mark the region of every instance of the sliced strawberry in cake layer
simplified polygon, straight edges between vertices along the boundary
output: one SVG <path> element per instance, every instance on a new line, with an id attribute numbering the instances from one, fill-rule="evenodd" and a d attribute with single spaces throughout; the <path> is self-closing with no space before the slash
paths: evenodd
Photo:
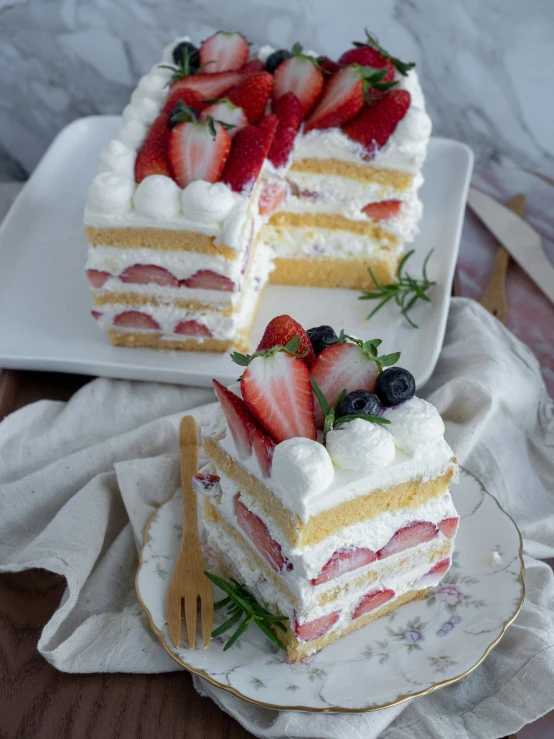
<path id="1" fill-rule="evenodd" d="M 135 264 L 126 268 L 119 276 L 120 280 L 125 283 L 146 285 L 147 284 L 155 284 L 159 286 L 164 286 L 176 288 L 180 285 L 180 281 L 165 268 L 154 265 Z"/>
<path id="2" fill-rule="evenodd" d="M 202 337 L 209 338 L 213 335 L 210 329 L 206 326 L 194 320 L 187 320 L 179 322 L 175 327 L 173 332 L 176 334 L 194 337 Z"/>
<path id="3" fill-rule="evenodd" d="M 352 621 L 370 612 L 375 610 L 385 604 L 395 596 L 395 592 L 389 588 L 384 590 L 379 590 L 368 593 L 362 599 L 354 611 L 352 618 Z"/>
<path id="4" fill-rule="evenodd" d="M 444 536 L 449 539 L 452 539 L 455 535 L 458 527 L 459 521 L 459 517 L 453 517 L 445 519 L 439 523 L 439 529 Z"/>
<path id="5" fill-rule="evenodd" d="M 316 578 L 311 580 L 311 584 L 315 586 L 320 585 L 354 570 L 367 565 L 377 560 L 377 556 L 375 552 L 366 548 L 349 548 L 336 551 L 324 566 L 319 574 Z"/>
<path id="6" fill-rule="evenodd" d="M 313 620 L 300 624 L 295 618 L 294 627 L 294 632 L 299 641 L 306 642 L 312 641 L 324 635 L 336 624 L 340 617 L 341 611 L 339 610 Z"/>
<path id="7" fill-rule="evenodd" d="M 240 107 L 243 111 L 250 124 L 257 124 L 264 114 L 269 99 L 273 88 L 273 76 L 264 70 L 255 74 L 251 74 L 238 84 L 229 90 L 226 95 L 227 99 L 233 104 Z"/>
<path id="8" fill-rule="evenodd" d="M 428 573 L 426 573 L 426 576 L 431 576 L 442 575 L 446 573 L 450 567 L 451 563 L 450 558 L 445 558 L 436 563 Z"/>
<path id="9" fill-rule="evenodd" d="M 102 313 L 98 311 L 94 310 L 91 310 L 91 314 L 94 319 L 97 320 L 102 316 Z"/>
<path id="10" fill-rule="evenodd" d="M 249 50 L 249 45 L 245 38 L 239 33 L 220 30 L 215 33 L 202 43 L 199 52 L 200 63 L 206 72 L 210 74 L 233 70 L 237 70 L 245 64 L 248 58 Z"/>
<path id="11" fill-rule="evenodd" d="M 402 201 L 396 200 L 388 200 L 367 204 L 361 211 L 368 217 L 375 220 L 383 220 L 397 216 L 401 213 Z"/>
<path id="12" fill-rule="evenodd" d="M 286 199 L 289 191 L 289 188 L 286 182 L 282 181 L 268 182 L 264 187 L 261 193 L 259 201 L 259 214 L 268 216 L 272 215 Z"/>
<path id="13" fill-rule="evenodd" d="M 237 496 L 235 503 L 235 509 L 238 522 L 240 526 L 245 532 L 256 548 L 264 557 L 276 572 L 280 572 L 292 569 L 292 565 L 282 553 L 281 547 L 271 536 L 266 526 L 261 519 L 246 507 Z"/>
<path id="14" fill-rule="evenodd" d="M 438 527 L 434 524 L 430 522 L 414 522 L 398 530 L 389 541 L 377 554 L 378 558 L 382 559 L 393 555 L 408 549 L 418 546 L 431 540 L 438 534 Z"/>
<path id="15" fill-rule="evenodd" d="M 301 325 L 287 314 L 276 317 L 269 322 L 257 347 L 257 351 L 269 350 L 281 346 L 285 346 L 297 336 L 300 341 L 299 347 L 296 353 L 309 368 L 315 360 L 315 354 L 310 339 Z"/>
<path id="16" fill-rule="evenodd" d="M 203 472 L 199 472 L 193 476 L 191 481 L 193 490 L 198 493 L 209 497 L 219 490 L 220 477 L 214 474 Z"/>
<path id="17" fill-rule="evenodd" d="M 139 311 L 133 310 L 125 311 L 115 316 L 113 320 L 113 325 L 119 327 L 132 328 L 146 330 L 160 330 L 160 326 L 156 320 L 149 315 Z"/>
<path id="18" fill-rule="evenodd" d="M 91 269 L 86 271 L 87 278 L 91 286 L 95 288 L 101 288 L 105 283 L 111 276 L 108 272 Z"/>
<path id="19" fill-rule="evenodd" d="M 236 284 L 228 277 L 209 270 L 199 270 L 189 277 L 182 281 L 183 285 L 189 288 L 203 289 L 208 290 L 217 290 L 231 292 L 236 291 Z"/>

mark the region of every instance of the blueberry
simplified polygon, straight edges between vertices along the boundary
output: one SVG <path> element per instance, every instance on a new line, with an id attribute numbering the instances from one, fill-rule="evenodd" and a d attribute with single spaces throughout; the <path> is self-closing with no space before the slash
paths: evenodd
<path id="1" fill-rule="evenodd" d="M 291 52 L 285 49 L 281 49 L 275 51 L 267 58 L 265 66 L 265 70 L 270 73 L 274 73 L 278 66 L 287 59 L 292 57 Z"/>
<path id="2" fill-rule="evenodd" d="M 336 342 L 338 338 L 332 327 L 325 325 L 313 328 L 307 330 L 307 334 L 311 342 L 313 348 L 316 355 L 320 354 L 329 345 Z"/>
<path id="3" fill-rule="evenodd" d="M 384 407 L 388 407 L 402 403 L 412 398 L 415 392 L 415 381 L 413 376 L 408 370 L 398 367 L 392 367 L 386 369 L 377 376 L 375 388 L 375 392 Z"/>
<path id="4" fill-rule="evenodd" d="M 347 394 L 336 409 L 335 414 L 336 418 L 347 415 L 366 414 L 377 416 L 381 415 L 383 409 L 378 397 L 373 393 L 364 389 L 358 389 Z"/>
<path id="5" fill-rule="evenodd" d="M 183 66 L 188 52 L 189 66 L 190 73 L 196 72 L 200 63 L 198 49 L 191 42 L 183 41 L 175 46 L 172 53 L 174 62 L 178 66 Z"/>

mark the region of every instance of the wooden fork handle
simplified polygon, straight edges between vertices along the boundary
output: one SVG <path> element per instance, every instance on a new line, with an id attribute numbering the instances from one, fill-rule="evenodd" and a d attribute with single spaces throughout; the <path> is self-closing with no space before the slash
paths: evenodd
<path id="1" fill-rule="evenodd" d="M 192 478 L 198 470 L 198 434 L 195 419 L 191 416 L 184 416 L 181 422 L 179 438 L 183 510 L 183 540 L 199 539 L 197 516 L 190 513 L 197 510 L 197 498 L 192 486 Z"/>

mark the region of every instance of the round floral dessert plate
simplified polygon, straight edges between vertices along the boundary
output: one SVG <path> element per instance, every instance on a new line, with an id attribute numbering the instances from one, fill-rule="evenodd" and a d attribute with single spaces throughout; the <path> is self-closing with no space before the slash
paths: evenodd
<path id="1" fill-rule="evenodd" d="M 153 629 L 170 655 L 186 669 L 248 701 L 270 708 L 324 712 L 362 712 L 388 707 L 452 683 L 464 677 L 483 661 L 518 615 L 524 599 L 522 541 L 515 523 L 472 475 L 461 469 L 460 481 L 451 491 L 460 519 L 452 567 L 439 586 L 430 589 L 425 599 L 407 604 L 326 647 L 318 653 L 299 663 L 289 663 L 285 654 L 252 624 L 230 649 L 223 651 L 226 635 L 212 639 L 208 648 L 203 650 L 199 631 L 195 650 L 172 647 L 167 624 L 166 599 L 170 580 L 179 552 L 182 533 L 182 503 L 179 491 L 156 511 L 147 527 L 136 580 L 137 594 Z M 207 569 L 217 572 L 217 564 L 208 546 L 203 545 Z M 222 609 L 216 612 L 214 628 L 227 617 Z M 218 590 L 213 599 L 222 597 Z"/>

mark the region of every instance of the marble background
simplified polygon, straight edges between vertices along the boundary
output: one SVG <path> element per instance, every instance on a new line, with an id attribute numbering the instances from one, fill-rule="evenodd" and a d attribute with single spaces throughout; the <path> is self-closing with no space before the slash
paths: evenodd
<path id="1" fill-rule="evenodd" d="M 218 28 L 240 28 L 251 41 L 289 47 L 295 41 L 331 55 L 339 55 L 354 39 L 363 39 L 363 25 L 369 25 L 384 45 L 400 56 L 417 62 L 436 135 L 448 136 L 470 143 L 480 163 L 509 161 L 554 177 L 554 101 L 552 79 L 554 64 L 554 0 L 381 0 L 377 3 L 364 0 L 189 0 L 0 0 L 0 180 L 26 179 L 57 132 L 75 118 L 96 113 L 118 113 L 127 102 L 136 80 L 159 59 L 160 49 L 178 33 L 188 33 L 195 39 L 202 39 Z"/>

